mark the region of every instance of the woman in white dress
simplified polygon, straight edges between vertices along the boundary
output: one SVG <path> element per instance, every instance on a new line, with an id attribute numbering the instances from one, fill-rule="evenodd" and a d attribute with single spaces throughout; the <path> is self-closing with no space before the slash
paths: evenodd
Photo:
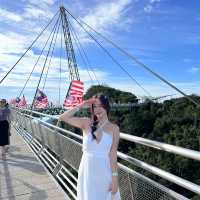
<path id="1" fill-rule="evenodd" d="M 82 104 L 70 110 L 65 112 L 60 116 L 59 120 L 64 121 L 71 125 L 81 128 L 83 132 L 83 154 L 79 168 L 78 174 L 77 193 L 77 200 L 120 200 L 120 196 L 118 186 L 118 176 L 117 155 L 117 151 L 119 140 L 119 134 L 120 136 L 119 127 L 115 124 L 111 123 L 108 118 L 109 108 L 110 110 L 109 102 L 107 97 L 103 95 L 96 95 L 96 96 L 86 101 Z M 91 118 L 87 118 L 73 117 L 74 114 L 80 109 L 87 106 L 91 107 Z"/>

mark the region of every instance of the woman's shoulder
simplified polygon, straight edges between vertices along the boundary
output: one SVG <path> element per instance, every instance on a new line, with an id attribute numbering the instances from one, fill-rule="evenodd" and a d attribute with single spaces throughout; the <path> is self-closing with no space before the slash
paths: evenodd
<path id="1" fill-rule="evenodd" d="M 109 121 L 109 125 L 110 129 L 112 129 L 115 133 L 115 131 L 119 131 L 119 127 L 116 123 L 110 122 Z"/>
<path id="2" fill-rule="evenodd" d="M 89 126 L 90 128 L 91 123 L 92 123 L 90 118 L 86 117 L 82 117 L 81 119 L 83 120 L 84 125 L 84 129 L 88 129 Z"/>
<path id="3" fill-rule="evenodd" d="M 90 130 L 91 124 L 92 122 L 90 118 L 84 117 L 85 121 L 84 122 L 84 126 L 82 130 L 83 134 L 83 136 L 88 134 Z"/>
<path id="4" fill-rule="evenodd" d="M 117 138 L 121 137 L 120 136 L 120 133 L 119 126 L 116 124 L 112 122 L 110 122 L 108 127 L 107 132 L 111 133 L 112 137 Z"/>

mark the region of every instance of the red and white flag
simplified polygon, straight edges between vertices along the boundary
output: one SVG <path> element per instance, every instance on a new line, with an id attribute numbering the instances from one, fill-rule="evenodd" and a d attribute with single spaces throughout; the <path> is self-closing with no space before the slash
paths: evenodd
<path id="1" fill-rule="evenodd" d="M 48 106 L 49 105 L 47 96 L 40 90 L 38 89 L 36 96 L 36 98 L 34 102 L 34 107 L 37 108 L 47 108 Z"/>
<path id="2" fill-rule="evenodd" d="M 84 83 L 80 81 L 76 80 L 73 80 L 70 85 L 69 91 L 67 96 L 66 97 L 63 105 L 65 109 L 70 109 L 82 103 L 83 102 L 83 98 L 81 97 L 83 97 L 84 89 Z"/>
<path id="3" fill-rule="evenodd" d="M 27 103 L 25 98 L 24 95 L 23 96 L 19 103 L 18 102 L 18 107 L 21 108 L 26 108 L 27 107 Z"/>

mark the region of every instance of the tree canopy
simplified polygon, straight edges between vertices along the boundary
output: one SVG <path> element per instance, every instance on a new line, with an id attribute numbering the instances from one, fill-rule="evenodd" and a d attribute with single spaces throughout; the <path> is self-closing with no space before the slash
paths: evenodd
<path id="1" fill-rule="evenodd" d="M 104 95 L 108 96 L 111 103 L 134 103 L 138 102 L 138 101 L 137 97 L 133 94 L 129 92 L 119 91 L 121 90 L 116 89 L 103 85 L 97 85 L 89 88 L 84 96 L 84 99 L 86 99 L 90 98 L 95 95 L 99 93 L 103 93 Z"/>

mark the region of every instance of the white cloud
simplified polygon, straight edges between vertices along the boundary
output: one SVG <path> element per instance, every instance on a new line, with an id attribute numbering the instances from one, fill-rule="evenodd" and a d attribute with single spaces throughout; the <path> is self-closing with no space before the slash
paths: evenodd
<path id="1" fill-rule="evenodd" d="M 12 26 L 12 30 L 20 30 L 21 33 L 11 32 L 6 31 L 6 33 L 0 32 L 0 44 L 1 42 L 0 50 L 0 54 L 3 53 L 20 53 L 22 54 L 25 50 L 35 38 L 40 31 L 43 26 L 45 19 L 52 17 L 53 13 L 50 6 L 51 6 L 57 1 L 53 0 L 29 0 L 28 2 L 24 1 L 25 5 L 24 10 L 16 19 L 23 19 L 20 27 L 13 23 Z M 101 32 L 107 32 L 111 33 L 111 26 L 118 25 L 119 20 L 123 18 L 125 19 L 124 14 L 126 9 L 131 2 L 131 0 L 119 0 L 106 3 L 100 3 L 89 11 L 89 15 L 88 13 L 83 19 L 94 28 Z M 79 37 L 80 42 L 91 42 L 87 35 L 82 31 L 80 31 L 80 27 L 75 29 Z M 37 44 L 37 48 L 42 49 L 50 31 L 49 29 L 45 34 L 42 35 Z M 128 24 L 131 20 L 127 19 Z M 58 44 L 56 47 L 59 48 Z M 12 16 L 11 14 L 7 16 Z M 57 37 L 60 38 L 60 36 Z"/>
<path id="2" fill-rule="evenodd" d="M 4 87 L 11 87 L 22 88 L 24 85 L 29 75 L 28 73 L 20 74 L 15 74 L 17 73 L 13 74 L 10 74 L 6 79 L 1 85 L 2 89 Z M 45 89 L 53 89 L 55 92 L 58 91 L 59 83 L 59 75 L 58 73 L 55 77 L 55 73 L 54 74 L 53 73 L 53 72 L 49 74 L 46 82 Z M 84 70 L 80 69 L 79 71 L 81 78 L 81 80 L 84 82 L 85 88 L 86 91 L 91 85 L 91 80 L 86 70 Z M 39 77 L 32 76 L 28 83 L 26 88 L 28 88 L 32 90 L 33 91 L 35 90 L 39 80 Z M 61 86 L 63 90 L 68 88 L 69 84 L 69 74 L 67 73 L 62 73 Z M 107 76 L 107 72 L 105 72 L 97 70 L 98 71 L 95 71 L 96 76 L 99 78 L 100 83 L 102 83 L 102 80 L 105 80 Z M 40 84 L 40 88 L 42 88 L 44 84 L 44 77 L 46 76 L 43 76 L 43 78 Z M 97 84 L 96 80 L 95 82 L 94 80 L 94 84 Z M 26 91 L 28 89 L 25 89 L 25 93 Z M 90 72 L 92 75 L 91 71 Z"/>
<path id="3" fill-rule="evenodd" d="M 145 4 L 144 11 L 144 12 L 149 13 L 151 13 L 154 9 L 155 6 L 158 2 L 159 4 L 161 0 L 150 0 L 148 4 L 146 6 Z"/>
<path id="4" fill-rule="evenodd" d="M 47 17 L 52 17 L 52 13 L 45 10 L 43 10 L 39 8 L 36 8 L 38 7 L 32 5 L 28 5 L 25 9 L 25 13 L 23 15 L 27 18 L 33 18 L 44 17 L 49 16 Z"/>
<path id="5" fill-rule="evenodd" d="M 126 10 L 126 8 L 130 5 L 131 1 L 132 0 L 118 0 L 116 1 L 108 2 L 99 4 L 89 12 L 89 14 L 84 17 L 83 20 L 90 25 L 95 29 L 100 31 L 113 25 L 117 25 L 120 19 L 121 21 Z"/>
<path id="6" fill-rule="evenodd" d="M 5 9 L 0 8 L 0 20 L 2 21 L 6 21 L 4 20 L 9 21 L 19 22 L 23 20 L 22 16 L 19 15 L 14 13 L 14 12 L 9 11 Z"/>
<path id="7" fill-rule="evenodd" d="M 2 31 L 1 32 L 5 30 L 6 27 L 10 30 L 16 30 L 22 32 L 23 32 L 24 35 L 32 33 L 39 33 L 39 30 L 44 27 L 53 15 L 56 12 L 52 11 L 54 10 L 53 3 L 54 5 L 54 0 L 31 0 L 29 1 L 25 0 L 21 0 L 20 2 L 19 0 L 19 5 L 20 9 L 11 12 L 11 11 L 1 8 L 1 4 L 0 7 L 0 21 L 4 22 L 3 27 L 0 23 Z M 18 23 L 13 23 L 16 22 Z"/>
<path id="8" fill-rule="evenodd" d="M 25 73 L 30 73 L 35 63 L 38 58 L 38 55 L 36 55 L 32 52 L 31 52 L 23 58 L 13 70 L 13 72 L 18 73 L 22 73 L 27 74 Z M 20 57 L 20 55 L 4 54 L 1 55 L 0 64 L 1 68 L 5 71 L 8 71 L 16 62 Z M 49 73 L 57 73 L 60 63 L 60 59 L 55 57 L 52 57 L 51 62 L 51 66 Z M 42 55 L 34 71 L 34 73 L 40 73 L 42 69 L 43 65 L 44 62 L 46 57 L 43 55 Z M 47 60 L 46 66 L 48 66 L 49 62 L 49 60 Z M 66 62 L 64 61 L 66 60 L 62 60 L 62 63 Z M 52 68 L 53 65 L 53 70 Z"/>
<path id="9" fill-rule="evenodd" d="M 40 2 L 43 2 L 49 5 L 53 5 L 55 2 L 55 0 L 40 0 Z M 34 1 L 35 1 L 36 0 L 34 0 Z"/>
<path id="10" fill-rule="evenodd" d="M 4 19 L 10 20 L 18 22 L 18 24 L 10 23 L 11 29 L 0 32 L 0 79 L 4 76 L 7 71 L 13 66 L 41 30 L 43 26 L 53 14 L 53 10 L 54 0 L 32 0 L 24 1 L 23 11 L 18 15 L 11 13 L 2 12 L 0 15 L 4 15 Z M 125 17 L 127 7 L 131 4 L 131 0 L 113 0 L 105 3 L 98 2 L 97 6 L 90 8 L 88 12 L 83 12 L 87 14 L 82 17 L 85 21 L 99 31 L 104 32 L 111 33 L 114 26 L 121 29 L 120 20 L 124 22 L 123 25 L 125 28 L 126 24 L 132 21 Z M 23 87 L 38 57 L 33 50 L 28 52 L 26 56 L 21 61 L 1 85 L 1 88 L 10 87 L 16 87 L 12 92 L 13 96 L 17 95 L 19 87 Z M 58 91 L 60 57 L 52 57 L 52 63 L 49 72 L 46 87 L 54 91 Z M 45 58 L 43 55 L 34 72 L 34 75 L 26 86 L 33 92 L 37 84 L 41 70 Z M 100 83 L 105 81 L 109 75 L 108 72 L 101 71 L 99 67 L 92 67 L 96 77 L 94 77 L 93 71 L 88 71 L 94 80 L 97 77 Z M 86 69 L 79 67 L 80 79 L 84 81 L 86 89 L 91 85 L 89 75 Z M 69 74 L 66 69 L 66 73 L 62 73 L 62 85 L 63 91 L 67 91 L 67 86 Z M 50 30 L 48 30 L 46 34 L 41 37 L 36 45 L 39 50 L 44 46 L 44 43 L 47 39 Z M 82 38 L 86 41 L 91 41 L 84 35 Z M 77 29 L 80 40 L 81 35 L 79 29 Z M 62 60 L 63 65 L 66 64 L 66 60 Z M 43 79 L 41 84 L 43 87 Z M 56 50 L 58 51 L 58 45 Z"/>
<path id="11" fill-rule="evenodd" d="M 0 70 L 0 74 L 4 73 L 4 71 L 1 67 Z"/>
<path id="12" fill-rule="evenodd" d="M 24 35 L 13 32 L 9 32 L 5 33 L 0 33 L 0 41 L 1 47 L 0 45 L 0 50 L 1 60 L 2 58 L 2 53 L 13 53 L 17 54 L 18 53 L 22 53 L 25 49 L 27 47 L 28 43 L 30 43 L 28 35 Z"/>
<path id="13" fill-rule="evenodd" d="M 32 70 L 35 63 L 38 58 L 38 55 L 35 55 L 32 51 L 24 57 L 13 70 L 4 81 L 2 84 L 4 86 L 15 86 L 22 87 L 29 76 L 29 75 Z M 94 81 L 97 77 L 100 82 L 101 82 L 106 79 L 106 78 L 109 74 L 106 72 L 102 71 L 95 67 L 92 67 L 93 70 L 87 70 L 83 68 L 80 66 L 78 66 L 79 70 L 79 73 L 82 81 L 86 82 L 90 82 L 91 80 L 90 75 Z M 60 75 L 59 70 L 60 72 L 60 58 L 58 57 L 52 57 L 51 62 L 51 64 L 48 73 L 47 85 L 48 87 L 52 87 L 56 85 L 59 81 Z M 4 76 L 7 71 L 14 65 L 19 58 L 20 57 L 19 55 L 7 54 L 1 54 L 0 64 L 1 68 L 0 67 L 0 72 L 2 72 L 0 75 L 0 80 Z M 40 59 L 40 60 L 36 66 L 29 82 L 31 85 L 31 87 L 36 87 L 37 83 L 39 79 L 39 76 L 41 73 L 44 63 L 46 57 L 43 54 Z M 66 66 L 66 59 L 62 59 L 61 64 L 62 62 L 62 72 L 61 77 L 64 82 L 65 82 L 69 80 L 69 74 L 68 70 Z M 47 70 L 47 66 L 49 66 L 49 58 L 46 63 L 46 68 L 45 68 L 43 77 L 47 76 L 46 75 Z M 44 80 L 45 79 L 42 79 L 42 84 Z M 94 72 L 95 74 L 97 76 L 94 76 Z"/>
<path id="14" fill-rule="evenodd" d="M 89 8 L 87 8 L 87 10 L 86 15 L 82 16 L 80 14 L 79 18 L 89 25 L 94 29 L 103 34 L 109 35 L 110 37 L 114 35 L 113 29 L 118 30 L 122 30 L 126 31 L 130 25 L 133 21 L 133 18 L 128 18 L 126 15 L 127 10 L 130 6 L 132 2 L 132 0 L 111 0 L 113 1 L 106 2 L 102 2 L 98 3 L 95 7 Z M 79 40 L 83 43 L 90 43 L 94 40 L 91 40 L 85 31 L 83 31 L 81 27 L 76 23 L 73 24 L 75 30 L 79 37 Z M 86 30 L 91 31 L 85 26 Z"/>
<path id="15" fill-rule="evenodd" d="M 38 5 L 38 6 L 45 5 L 53 5 L 55 2 L 55 0 L 28 0 L 31 4 Z"/>
<path id="16" fill-rule="evenodd" d="M 153 3 L 151 4 L 162 1 L 160 0 L 150 0 L 150 3 Z"/>
<path id="17" fill-rule="evenodd" d="M 148 84 L 144 83 L 142 83 L 143 88 L 144 88 L 148 91 L 149 91 L 153 98 L 154 97 L 163 96 L 167 95 L 171 95 L 173 94 L 172 98 L 174 98 L 174 93 L 176 97 L 178 97 L 182 96 L 182 95 L 178 93 L 178 92 L 171 88 L 167 85 L 163 83 L 157 82 L 152 82 Z M 126 81 L 126 82 L 119 83 L 121 82 L 116 82 L 108 83 L 109 86 L 120 89 L 124 91 L 131 92 L 135 94 L 136 96 L 140 97 L 144 96 L 148 96 L 148 94 L 144 93 L 144 91 L 136 85 L 131 83 L 130 81 Z M 175 85 L 182 91 L 188 95 L 193 94 L 200 94 L 200 87 L 199 89 L 200 82 L 196 81 L 197 82 L 178 82 L 172 83 Z"/>
<path id="18" fill-rule="evenodd" d="M 144 11 L 147 13 L 151 13 L 153 9 L 153 6 L 151 5 L 147 5 L 144 7 Z"/>
<path id="19" fill-rule="evenodd" d="M 200 68 L 196 67 L 193 67 L 189 69 L 188 72 L 194 74 L 195 74 L 200 71 Z"/>

